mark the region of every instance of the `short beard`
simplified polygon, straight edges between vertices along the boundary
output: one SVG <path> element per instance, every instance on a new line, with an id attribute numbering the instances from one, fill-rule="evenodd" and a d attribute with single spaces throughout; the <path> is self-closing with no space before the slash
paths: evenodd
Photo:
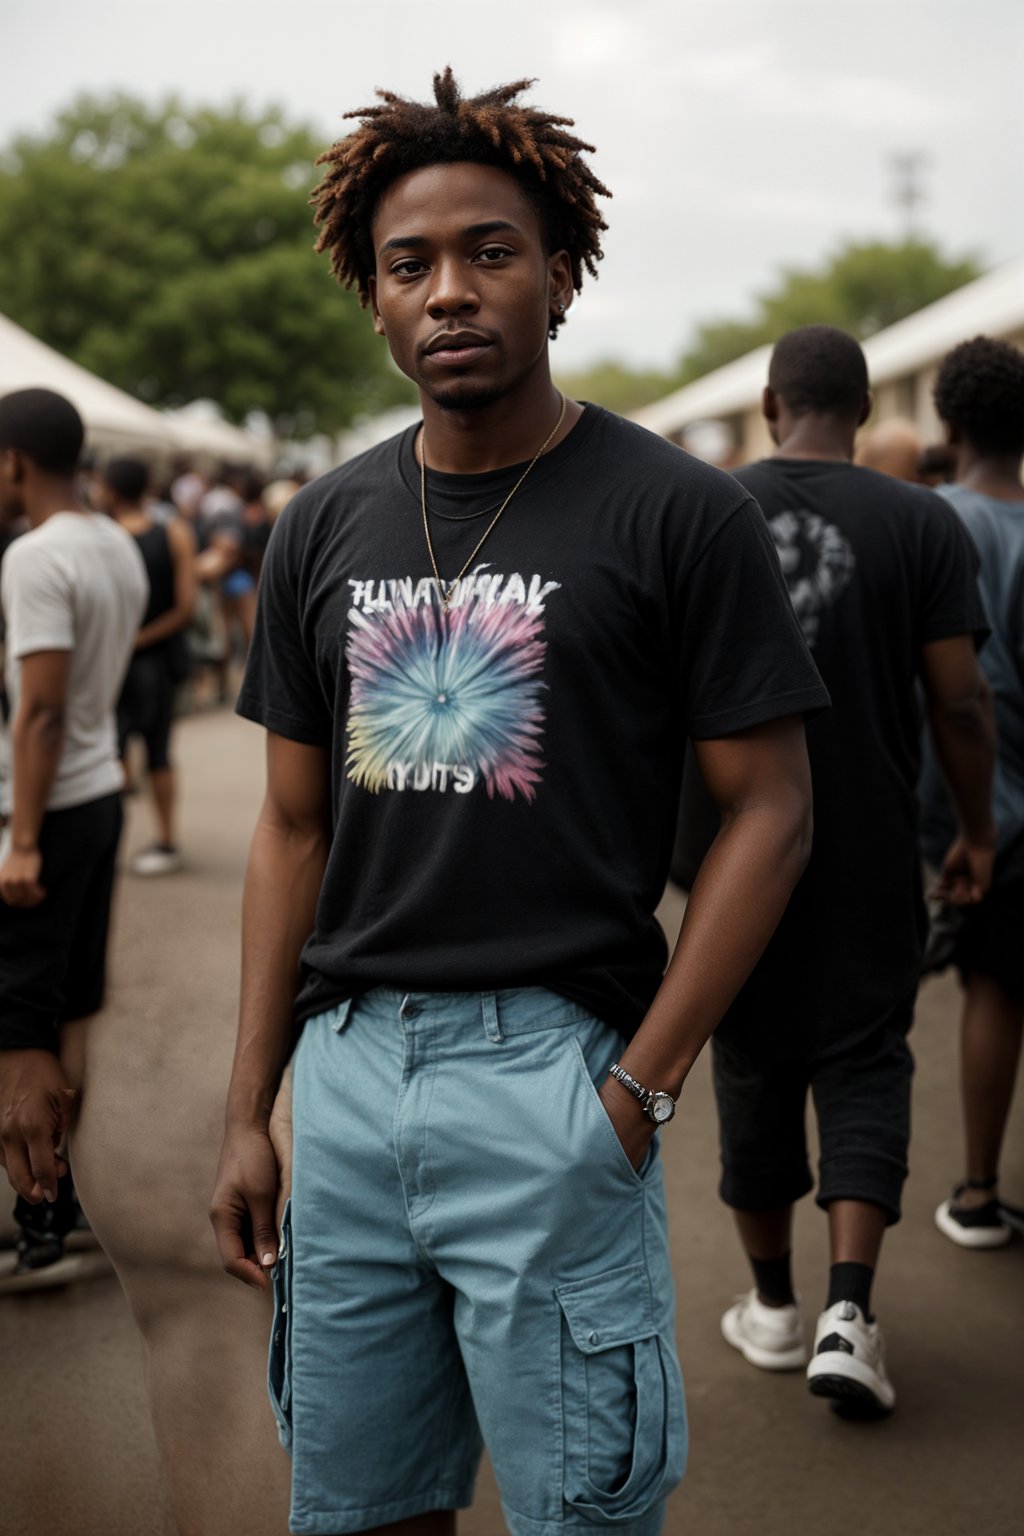
<path id="1" fill-rule="evenodd" d="M 491 406 L 501 399 L 505 391 L 494 386 L 477 387 L 466 381 L 457 381 L 441 388 L 426 388 L 426 392 L 432 400 L 441 410 L 455 412 L 480 410 Z"/>

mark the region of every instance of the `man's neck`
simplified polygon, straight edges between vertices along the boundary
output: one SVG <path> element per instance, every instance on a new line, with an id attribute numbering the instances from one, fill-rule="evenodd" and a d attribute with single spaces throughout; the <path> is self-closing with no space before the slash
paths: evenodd
<path id="1" fill-rule="evenodd" d="M 785 436 L 779 443 L 772 457 L 835 462 L 850 462 L 853 456 L 854 430 L 850 425 L 831 418 L 808 414 L 793 420 Z"/>
<path id="2" fill-rule="evenodd" d="M 446 473 L 461 474 L 483 473 L 533 459 L 558 420 L 562 400 L 545 369 L 544 378 L 527 389 L 514 391 L 481 408 L 454 410 L 440 407 L 428 396 L 421 396 L 424 425 L 416 444 L 417 457 L 425 450 L 427 468 Z M 561 427 L 548 446 L 549 452 L 582 416 L 582 407 L 568 400 Z"/>
<path id="3" fill-rule="evenodd" d="M 984 454 L 969 444 L 961 444 L 957 449 L 956 482 L 967 489 L 1001 500 L 1014 501 L 1024 500 L 1024 483 L 1021 478 L 1021 461 L 1017 455 Z"/>
<path id="4" fill-rule="evenodd" d="M 73 479 L 44 479 L 25 497 L 25 513 L 31 529 L 37 529 L 53 516 L 62 512 L 73 512 L 83 514 L 87 511 L 78 497 Z"/>

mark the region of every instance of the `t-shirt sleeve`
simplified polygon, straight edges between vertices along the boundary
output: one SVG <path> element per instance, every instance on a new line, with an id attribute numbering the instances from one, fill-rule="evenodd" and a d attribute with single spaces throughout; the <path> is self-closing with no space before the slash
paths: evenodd
<path id="1" fill-rule="evenodd" d="M 67 574 L 60 561 L 50 550 L 37 546 L 18 549 L 16 542 L 7 552 L 8 569 L 5 573 L 7 647 L 12 657 L 18 659 L 37 652 L 73 650 L 75 641 L 73 596 Z"/>
<path id="2" fill-rule="evenodd" d="M 271 536 L 261 572 L 257 617 L 242 686 L 236 705 L 237 713 L 291 740 L 310 745 L 329 745 L 331 741 L 331 713 L 318 676 L 311 629 L 306 627 L 301 576 L 303 534 L 301 521 L 287 510 L 278 521 Z"/>
<path id="3" fill-rule="evenodd" d="M 922 527 L 922 583 L 917 629 L 920 644 L 971 633 L 979 646 L 991 631 L 978 584 L 980 557 L 973 539 L 957 512 L 939 496 L 930 496 L 927 520 Z"/>
<path id="4" fill-rule="evenodd" d="M 681 616 L 680 659 L 687 733 L 695 739 L 715 739 L 788 715 L 810 715 L 828 707 L 829 698 L 793 613 L 769 530 L 756 503 L 748 499 L 732 514 L 708 544 L 686 578 L 679 599 Z"/>

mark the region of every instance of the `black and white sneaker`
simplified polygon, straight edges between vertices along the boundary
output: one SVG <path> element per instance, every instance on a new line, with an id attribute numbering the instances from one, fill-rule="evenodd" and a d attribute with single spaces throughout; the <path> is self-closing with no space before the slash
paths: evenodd
<path id="1" fill-rule="evenodd" d="M 999 1199 L 997 1203 L 1002 1221 L 1013 1230 L 1024 1235 L 1024 1209 L 1011 1205 Z"/>
<path id="2" fill-rule="evenodd" d="M 952 1241 L 962 1247 L 977 1249 L 990 1249 L 1005 1246 L 1012 1238 L 1014 1225 L 1020 1230 L 1024 1225 L 1024 1216 L 1014 1208 L 1006 1206 L 995 1197 L 975 1206 L 963 1206 L 958 1202 L 967 1185 L 958 1185 L 951 1198 L 941 1203 L 935 1213 L 935 1223 L 939 1230 Z"/>
<path id="3" fill-rule="evenodd" d="M 886 1373 L 883 1335 L 877 1323 L 867 1323 L 859 1307 L 851 1301 L 840 1301 L 821 1313 L 816 1329 L 814 1353 L 807 1369 L 808 1387 L 813 1394 L 831 1399 L 838 1410 L 851 1416 L 874 1417 L 889 1413 L 895 1404 L 895 1393 Z"/>

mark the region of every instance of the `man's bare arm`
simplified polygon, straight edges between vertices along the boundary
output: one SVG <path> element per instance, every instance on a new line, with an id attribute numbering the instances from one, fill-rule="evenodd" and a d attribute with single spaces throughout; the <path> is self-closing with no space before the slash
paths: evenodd
<path id="1" fill-rule="evenodd" d="M 30 653 L 22 658 L 19 704 L 12 731 L 13 797 L 10 852 L 0 871 L 0 898 L 11 906 L 33 907 L 45 900 L 45 877 L 39 845 L 40 830 L 61 756 L 71 652 L 65 650 Z M 14 1190 L 32 1203 L 56 1199 L 58 1178 L 66 1171 L 66 1163 L 56 1150 L 67 1130 L 75 1098 L 49 1042 L 35 1048 L 0 1050 L 0 1157 Z"/>
<path id="2" fill-rule="evenodd" d="M 303 745 L 269 732 L 267 750 L 267 791 L 253 839 L 244 888 L 241 999 L 237 1044 L 227 1104 L 226 1131 L 211 1212 L 224 1266 L 230 1274 L 262 1290 L 266 1285 L 265 1269 L 275 1261 L 277 1249 L 275 1207 L 279 1174 L 268 1131 L 275 1095 L 291 1050 L 293 1005 L 299 982 L 299 955 L 312 930 L 329 847 L 329 773 L 327 749 Z"/>
<path id="3" fill-rule="evenodd" d="M 803 722 L 790 716 L 723 739 L 693 744 L 703 779 L 722 816 L 721 828 L 698 871 L 679 938 L 663 983 L 642 1025 L 620 1059 L 626 1070 L 645 1085 L 677 1095 L 694 1061 L 766 947 L 810 855 L 812 821 L 812 793 Z M 630 1158 L 638 1164 L 654 1129 L 630 1094 L 612 1078 L 601 1087 L 601 1096 Z"/>
<path id="4" fill-rule="evenodd" d="M 945 857 L 934 895 L 957 906 L 978 902 L 990 885 L 997 837 L 992 815 L 991 793 L 996 751 L 996 731 L 991 691 L 979 665 L 972 636 L 962 635 L 925 644 L 921 651 L 921 671 L 927 699 L 929 725 L 934 748 L 950 791 L 960 833 Z"/>
<path id="5" fill-rule="evenodd" d="M 11 905 L 34 906 L 44 899 L 38 840 L 47 804 L 59 765 L 64 739 L 67 692 L 71 652 L 62 650 L 34 652 L 22 658 L 19 703 L 11 734 L 13 781 L 13 799 L 11 821 L 11 853 L 0 872 L 0 897 Z"/>

